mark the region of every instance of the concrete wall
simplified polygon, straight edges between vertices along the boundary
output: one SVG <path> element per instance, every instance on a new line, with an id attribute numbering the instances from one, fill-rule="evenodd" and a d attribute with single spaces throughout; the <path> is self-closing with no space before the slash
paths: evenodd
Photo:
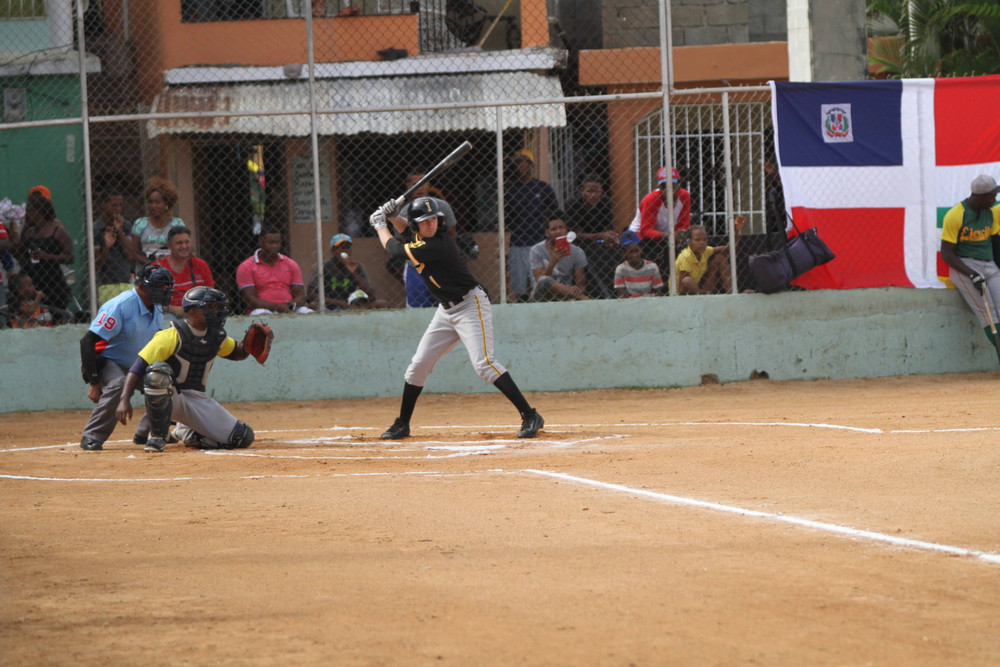
<path id="1" fill-rule="evenodd" d="M 765 371 L 775 380 L 867 377 L 995 370 L 996 358 L 970 312 L 954 290 L 875 289 L 569 303 L 495 306 L 496 355 L 526 392 L 625 387 L 689 386 L 699 384 L 703 374 L 714 374 L 723 382 L 747 380 L 754 370 Z M 265 369 L 251 360 L 236 364 L 220 359 L 212 371 L 208 389 L 221 402 L 312 399 L 396 395 L 402 388 L 402 373 L 431 314 L 427 309 L 272 318 L 277 340 Z M 2 330 L 0 339 L 0 412 L 91 407 L 79 371 L 78 340 L 86 329 L 82 325 L 40 330 Z M 431 392 L 471 392 L 494 391 L 474 374 L 461 345 L 439 364 L 426 389 Z M 241 335 L 247 319 L 233 317 L 228 330 Z"/>
<path id="2" fill-rule="evenodd" d="M 715 44 L 740 43 L 750 41 L 750 5 L 754 0 L 672 0 L 671 8 L 672 46 L 691 46 Z M 602 3 L 602 22 L 605 48 L 626 48 L 659 45 L 659 10 L 657 0 L 616 0 Z"/>
<path id="3" fill-rule="evenodd" d="M 749 17 L 749 34 L 751 42 L 787 41 L 787 0 L 750 0 L 748 9 Z"/>

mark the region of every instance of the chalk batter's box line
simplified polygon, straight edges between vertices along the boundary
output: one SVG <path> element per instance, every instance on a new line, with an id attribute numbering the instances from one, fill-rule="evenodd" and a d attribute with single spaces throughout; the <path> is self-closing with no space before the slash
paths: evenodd
<path id="1" fill-rule="evenodd" d="M 973 558 L 991 564 L 1000 564 L 1000 554 L 897 536 L 783 514 L 767 512 L 684 497 L 560 473 L 535 469 L 526 469 L 519 471 L 509 471 L 493 469 L 481 471 L 445 472 L 431 471 L 383 472 L 357 473 L 331 473 L 303 475 L 255 475 L 241 476 L 235 479 L 273 479 L 417 476 L 426 477 L 458 477 L 491 474 L 525 474 L 556 479 L 576 484 L 648 498 L 668 503 L 784 523 L 857 539 L 906 548 Z M 58 478 L 0 474 L 0 479 L 63 482 L 96 482 L 137 483 L 218 480 L 212 477 L 138 478 Z"/>
<path id="2" fill-rule="evenodd" d="M 596 428 L 645 428 L 690 427 L 700 426 L 705 427 L 787 427 L 828 429 L 870 434 L 906 435 L 923 434 L 985 432 L 1000 431 L 1000 427 L 978 427 L 935 429 L 907 429 L 889 430 L 833 424 L 793 422 L 642 422 L 609 424 L 597 423 L 589 424 L 585 423 L 555 424 L 545 427 L 549 429 Z M 336 426 L 323 428 L 301 429 L 276 429 L 255 431 L 261 434 L 270 434 L 308 432 L 312 433 L 331 431 L 381 431 L 383 427 L 357 426 Z M 511 428 L 510 423 L 500 425 L 439 425 L 417 426 L 413 430 L 462 430 L 469 431 Z M 78 443 L 71 443 L 64 444 L 6 448 L 0 449 L 0 454 L 26 451 L 77 447 Z M 108 444 L 131 443 L 131 440 L 108 440 Z"/>
<path id="3" fill-rule="evenodd" d="M 575 484 L 647 498 L 668 503 L 784 523 L 853 538 L 911 549 L 935 552 L 955 556 L 971 557 L 991 564 L 1000 564 L 1000 554 L 897 536 L 778 513 L 766 512 L 679 496 L 586 478 L 568 474 L 534 469 L 524 469 L 523 473 L 551 478 Z"/>

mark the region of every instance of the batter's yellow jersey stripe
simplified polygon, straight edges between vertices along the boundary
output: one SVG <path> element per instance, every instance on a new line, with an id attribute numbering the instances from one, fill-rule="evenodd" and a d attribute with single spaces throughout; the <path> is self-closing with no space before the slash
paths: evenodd
<path id="1" fill-rule="evenodd" d="M 502 375 L 493 363 L 489 356 L 487 341 L 485 333 L 486 333 L 486 328 L 483 319 L 480 298 L 478 295 L 473 295 L 476 300 L 478 318 L 479 316 L 481 334 L 483 339 L 483 348 L 487 363 L 494 371 L 498 376 Z"/>

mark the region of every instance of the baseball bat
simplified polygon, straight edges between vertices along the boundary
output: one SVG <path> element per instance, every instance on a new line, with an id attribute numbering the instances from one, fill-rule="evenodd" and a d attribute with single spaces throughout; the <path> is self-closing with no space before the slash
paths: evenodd
<path id="1" fill-rule="evenodd" d="M 408 200 L 410 195 L 431 179 L 435 177 L 449 168 L 453 165 L 472 149 L 471 142 L 465 141 L 424 175 L 418 182 L 413 185 L 399 197 L 394 202 L 397 208 L 402 207 Z"/>
<path id="2" fill-rule="evenodd" d="M 993 338 L 994 346 L 998 356 L 998 360 L 1000 360 L 1000 336 L 997 331 L 996 324 L 989 305 L 989 296 L 984 289 L 983 298 L 987 319 L 989 324 L 991 333 Z"/>

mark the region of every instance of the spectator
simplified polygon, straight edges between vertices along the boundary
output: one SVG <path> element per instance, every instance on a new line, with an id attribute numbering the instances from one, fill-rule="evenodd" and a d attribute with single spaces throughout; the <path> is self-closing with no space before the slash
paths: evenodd
<path id="1" fill-rule="evenodd" d="M 569 242 L 566 236 L 568 232 L 564 221 L 560 215 L 549 221 L 546 228 L 546 239 L 531 248 L 530 260 L 535 282 L 535 287 L 531 295 L 531 301 L 574 300 L 587 300 L 585 271 L 587 264 L 587 259 L 583 250 Z"/>
<path id="2" fill-rule="evenodd" d="M 18 244 L 20 265 L 23 272 L 31 277 L 36 287 L 46 295 L 47 305 L 66 311 L 72 293 L 63 273 L 63 265 L 72 264 L 74 257 L 72 238 L 58 219 L 48 189 L 43 186 L 37 186 L 29 192 L 25 214 L 25 225 Z"/>
<path id="3" fill-rule="evenodd" d="M 132 289 L 132 278 L 135 265 L 146 263 L 139 249 L 139 238 L 132 233 L 132 225 L 122 217 L 123 196 L 114 190 L 106 190 L 99 195 L 98 205 L 100 210 L 100 217 L 94 221 L 94 237 L 95 241 L 94 262 L 97 271 L 98 305 L 102 304 L 121 293 Z"/>
<path id="4" fill-rule="evenodd" d="M 995 179 L 988 175 L 979 175 L 972 181 L 970 196 L 950 209 L 945 215 L 942 224 L 941 247 L 941 258 L 949 267 L 949 278 L 976 316 L 991 343 L 1000 350 L 1000 342 L 993 338 L 985 308 L 985 299 L 989 298 L 992 302 L 991 312 L 995 322 L 1000 301 L 1000 269 L 997 264 L 1000 259 L 1000 207 L 996 203 L 999 188 Z"/>
<path id="5" fill-rule="evenodd" d="M 170 302 L 173 285 L 172 275 L 165 268 L 149 263 L 138 274 L 134 289 L 116 296 L 101 306 L 96 317 L 81 340 L 81 368 L 84 380 L 89 386 L 87 397 L 96 404 L 84 429 L 81 440 L 81 448 L 88 451 L 102 450 L 104 443 L 113 431 L 117 422 L 116 411 L 128 369 L 144 346 L 163 325 L 162 308 Z M 138 426 L 134 442 L 145 445 L 150 420 L 145 416 Z"/>
<path id="6" fill-rule="evenodd" d="M 686 236 L 691 224 L 691 197 L 688 191 L 680 187 L 680 175 L 676 168 L 672 169 L 669 178 L 666 167 L 661 167 L 657 173 L 658 188 L 644 196 L 629 229 L 638 233 L 640 240 L 645 244 L 644 253 L 662 267 L 668 266 L 667 255 L 670 228 L 675 227 L 675 248 L 681 248 L 687 240 Z M 668 198 L 673 202 L 668 208 Z M 668 181 L 672 181 L 672 186 L 668 188 Z"/>
<path id="7" fill-rule="evenodd" d="M 435 307 L 438 303 L 427 287 L 425 282 L 410 262 L 404 262 L 402 271 L 405 290 L 407 307 Z M 413 200 L 424 197 L 430 197 L 436 201 L 443 215 L 441 220 L 447 234 L 454 242 L 457 237 L 457 221 L 451 206 L 440 197 L 431 195 L 431 185 L 429 181 L 413 192 L 410 201 L 405 205 L 396 216 L 404 225 Z M 404 192 L 415 184 L 426 174 L 422 171 L 411 171 L 404 184 Z M 390 221 L 395 227 L 396 222 Z"/>
<path id="8" fill-rule="evenodd" d="M 259 248 L 255 253 L 240 264 L 236 273 L 237 287 L 249 307 L 249 314 L 310 313 L 315 312 L 306 306 L 305 289 L 299 265 L 292 259 L 280 253 L 282 241 L 280 232 L 272 227 L 265 227 L 259 236 Z"/>
<path id="9" fill-rule="evenodd" d="M 587 256 L 589 278 L 587 282 L 588 295 L 593 298 L 609 298 L 613 297 L 610 287 L 613 283 L 618 257 L 619 236 L 614 230 L 610 198 L 605 195 L 602 180 L 595 174 L 588 174 L 581 180 L 578 188 L 579 196 L 567 205 L 566 220 L 568 227 L 576 233 L 579 244 Z"/>
<path id="10" fill-rule="evenodd" d="M 363 264 L 355 260 L 352 254 L 353 240 L 351 236 L 342 233 L 332 236 L 330 243 L 332 257 L 323 263 L 323 276 L 325 288 L 325 304 L 327 310 L 345 310 L 349 308 L 384 308 L 389 306 L 386 301 L 377 299 L 367 271 Z M 311 276 L 307 291 L 307 302 L 310 308 L 319 311 L 319 271 Z M 365 295 L 361 300 L 356 296 L 359 291 Z"/>
<path id="11" fill-rule="evenodd" d="M 643 258 L 640 240 L 635 232 L 627 230 L 622 234 L 621 241 L 622 253 L 625 260 L 616 267 L 614 279 L 614 289 L 618 298 L 624 298 L 663 295 L 664 285 L 659 268 L 654 262 Z"/>
<path id="12" fill-rule="evenodd" d="M 11 247 L 11 239 L 2 220 L 0 220 L 0 254 L 7 253 Z M 7 304 L 7 290 L 4 279 L 5 271 L 5 267 L 0 266 L 0 310 L 5 308 Z M 3 323 L 0 323 L 1 328 Z"/>
<path id="13" fill-rule="evenodd" d="M 690 239 L 688 245 L 677 258 L 676 265 L 678 276 L 678 290 L 680 294 L 697 294 L 730 293 L 732 286 L 729 258 L 729 244 L 713 247 L 708 245 L 707 231 L 700 225 L 695 225 L 690 228 Z M 740 215 L 735 218 L 733 244 L 738 241 L 740 231 L 746 222 L 744 216 Z"/>
<path id="14" fill-rule="evenodd" d="M 518 150 L 513 157 L 515 176 L 512 183 L 505 188 L 504 208 L 505 212 L 505 226 L 509 233 L 510 245 L 508 257 L 511 295 L 511 302 L 525 301 L 532 292 L 533 282 L 530 256 L 534 245 L 546 240 L 546 224 L 559 208 L 555 193 L 549 184 L 533 177 L 534 156 L 530 150 Z"/>
<path id="15" fill-rule="evenodd" d="M 72 318 L 69 312 L 45 304 L 46 295 L 40 291 L 36 290 L 31 276 L 24 273 L 13 273 L 10 277 L 10 289 L 11 293 L 9 310 L 10 326 L 14 328 L 32 328 L 42 326 L 48 327 L 63 324 L 70 322 Z"/>
<path id="16" fill-rule="evenodd" d="M 182 225 L 170 227 L 166 238 L 170 253 L 154 262 L 170 270 L 174 279 L 174 289 L 170 304 L 164 310 L 174 318 L 181 319 L 185 316 L 182 304 L 183 295 L 193 287 L 200 286 L 214 287 L 215 283 L 210 268 L 206 262 L 193 254 L 190 229 Z"/>
<path id="17" fill-rule="evenodd" d="M 165 256 L 170 252 L 166 242 L 170 227 L 185 225 L 181 218 L 173 217 L 171 212 L 178 199 L 178 193 L 173 183 L 164 178 L 154 177 L 148 181 L 144 194 L 147 208 L 147 217 L 137 219 L 132 226 L 132 231 L 139 239 L 141 252 L 149 262 Z"/>

